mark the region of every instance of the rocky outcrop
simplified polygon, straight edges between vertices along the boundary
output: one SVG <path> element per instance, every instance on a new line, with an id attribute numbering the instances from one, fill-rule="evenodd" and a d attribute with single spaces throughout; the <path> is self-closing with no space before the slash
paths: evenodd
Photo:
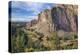
<path id="1" fill-rule="evenodd" d="M 52 14 L 52 21 L 55 25 L 56 30 L 62 29 L 67 31 L 70 30 L 69 26 L 69 22 L 67 20 L 66 15 L 63 8 L 61 7 L 56 7 L 51 10 L 52 11 L 51 16 Z"/>
<path id="2" fill-rule="evenodd" d="M 61 30 L 59 29 L 66 31 L 70 31 L 77 32 L 77 25 L 78 27 L 77 22 L 77 6 L 73 5 L 75 6 L 71 5 L 60 5 L 58 6 L 54 8 L 53 8 L 51 12 L 52 12 L 51 15 L 52 13 L 52 18 L 53 22 L 55 25 L 56 26 L 56 30 Z"/>
<path id="3" fill-rule="evenodd" d="M 26 23 L 26 28 L 29 29 L 37 24 L 38 21 L 35 19 L 31 21 Z"/>
<path id="4" fill-rule="evenodd" d="M 51 10 L 47 10 L 47 8 L 45 11 L 40 13 L 38 16 L 38 23 L 36 25 L 36 31 L 37 31 L 44 34 L 44 35 L 49 36 L 50 34 L 54 29 L 53 27 L 52 29 L 53 26 L 51 14 Z"/>
<path id="5" fill-rule="evenodd" d="M 30 26 L 34 29 L 36 29 L 34 30 L 43 34 L 45 35 L 43 36 L 50 36 L 51 32 L 56 31 L 62 30 L 66 32 L 77 32 L 78 24 L 78 22 L 77 19 L 78 21 L 77 17 L 78 13 L 77 12 L 78 7 L 75 5 L 56 5 L 58 6 L 54 7 L 50 10 L 47 9 L 42 12 L 39 14 L 38 15 L 38 19 L 36 23 L 34 23 L 34 26 Z M 31 22 L 31 24 L 32 24 L 32 23 Z"/>

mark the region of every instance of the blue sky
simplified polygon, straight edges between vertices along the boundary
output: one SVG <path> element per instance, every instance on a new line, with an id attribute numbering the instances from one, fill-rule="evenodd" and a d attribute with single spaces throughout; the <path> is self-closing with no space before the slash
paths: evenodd
<path id="1" fill-rule="evenodd" d="M 25 2 L 19 1 L 12 1 L 11 6 L 11 11 L 12 9 L 11 14 L 11 18 L 12 16 L 11 20 L 14 21 L 29 21 L 33 19 L 37 19 L 38 18 L 38 14 L 42 11 L 44 11 L 46 9 L 50 9 L 55 6 L 53 3 L 42 3 L 36 2 L 38 3 L 32 2 L 27 2 L 23 1 Z"/>

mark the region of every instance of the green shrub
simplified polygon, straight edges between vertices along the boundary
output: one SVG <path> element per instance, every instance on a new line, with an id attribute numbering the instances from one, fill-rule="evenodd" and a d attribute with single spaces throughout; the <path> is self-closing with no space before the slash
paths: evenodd
<path id="1" fill-rule="evenodd" d="M 51 41 L 53 46 L 52 47 L 53 50 L 56 50 L 60 49 L 60 43 L 59 36 L 58 38 L 57 32 L 53 32 L 52 34 Z"/>

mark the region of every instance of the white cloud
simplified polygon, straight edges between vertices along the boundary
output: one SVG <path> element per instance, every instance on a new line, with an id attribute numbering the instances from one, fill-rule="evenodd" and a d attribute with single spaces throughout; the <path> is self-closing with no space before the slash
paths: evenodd
<path id="1" fill-rule="evenodd" d="M 26 3 L 29 8 L 29 9 L 26 10 L 30 10 L 34 11 L 34 15 L 36 13 L 40 13 L 40 9 L 42 9 L 44 5 L 42 4 L 44 3 L 38 3 L 32 2 L 28 2 Z"/>
<path id="2" fill-rule="evenodd" d="M 11 18 L 11 21 L 20 21 L 25 22 L 30 21 L 34 19 L 38 19 L 38 16 L 25 16 L 25 18 Z"/>
<path id="3" fill-rule="evenodd" d="M 45 3 L 39 3 L 39 2 L 38 3 L 35 3 L 35 2 L 22 2 L 22 1 L 14 1 L 12 2 L 12 6 L 13 8 L 21 8 L 22 10 L 26 10 L 26 11 L 32 11 L 32 13 L 29 13 L 29 14 L 32 14 L 32 16 L 27 16 L 27 14 L 24 15 L 16 14 L 16 13 L 14 13 L 14 16 L 13 16 L 14 18 L 12 18 L 12 21 L 29 21 L 33 19 L 37 19 L 38 17 L 36 15 L 39 14 L 42 11 L 47 8 L 47 9 L 51 9 L 50 5 L 45 5 Z M 24 17 L 24 18 L 17 18 L 17 17 Z M 14 17 L 14 16 L 16 16 Z M 16 18 L 15 18 L 16 17 Z"/>

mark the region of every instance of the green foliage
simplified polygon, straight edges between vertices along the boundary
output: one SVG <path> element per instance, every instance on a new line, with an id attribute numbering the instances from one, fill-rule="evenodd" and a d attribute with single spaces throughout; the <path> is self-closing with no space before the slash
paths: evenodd
<path id="1" fill-rule="evenodd" d="M 46 37 L 41 33 L 30 30 L 29 30 L 22 28 L 16 28 L 16 32 L 15 35 L 11 35 L 11 44 L 12 52 L 24 52 L 28 51 L 26 52 L 40 51 L 54 50 L 65 49 L 74 49 L 78 48 L 77 43 L 77 38 L 78 38 L 76 34 L 74 34 L 74 33 L 69 36 L 69 35 L 64 36 L 62 37 L 58 37 L 57 32 L 56 30 L 56 32 L 52 32 L 51 35 L 52 36 Z M 69 42 L 68 44 L 64 44 L 68 42 Z"/>
<path id="2" fill-rule="evenodd" d="M 78 43 L 77 39 L 78 37 L 76 33 L 71 33 L 70 35 L 66 35 L 63 37 L 62 37 L 61 41 L 64 41 L 60 43 L 62 44 L 60 45 L 62 45 L 61 48 L 62 49 L 77 49 L 78 47 Z"/>
<path id="3" fill-rule="evenodd" d="M 52 35 L 50 42 L 51 40 L 52 43 L 52 49 L 55 50 L 61 49 L 60 48 L 60 44 L 59 46 L 60 42 L 59 37 L 58 38 L 57 32 L 53 32 Z"/>
<path id="4" fill-rule="evenodd" d="M 77 34 L 73 33 L 75 34 L 72 34 L 72 38 L 75 39 L 79 38 L 78 37 Z"/>
<path id="5" fill-rule="evenodd" d="M 33 52 L 34 50 L 34 48 L 26 48 L 25 51 L 29 52 Z"/>
<path id="6" fill-rule="evenodd" d="M 11 36 L 11 42 L 12 52 L 23 52 L 25 47 L 24 48 L 25 44 L 26 39 L 25 41 L 26 34 L 20 29 L 15 30 L 17 31 L 17 32 L 16 36 Z"/>
<path id="7" fill-rule="evenodd" d="M 62 46 L 63 49 L 77 49 L 78 48 L 77 41 L 76 43 L 72 42 L 72 43 Z"/>

